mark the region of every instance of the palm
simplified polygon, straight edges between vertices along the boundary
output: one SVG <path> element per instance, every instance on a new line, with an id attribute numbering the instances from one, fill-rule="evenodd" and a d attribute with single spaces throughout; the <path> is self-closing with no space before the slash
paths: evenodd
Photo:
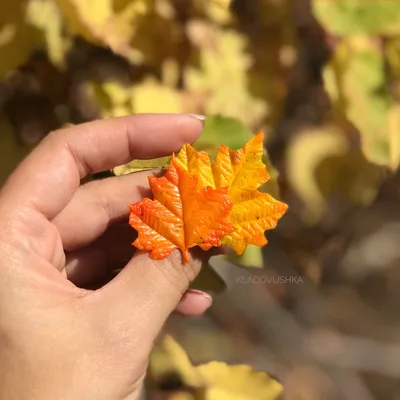
<path id="1" fill-rule="evenodd" d="M 2 270 L 0 284 L 0 337 L 8 338 L 5 345 L 0 341 L 2 360 L 0 367 L 0 398 L 15 398 L 50 398 L 76 398 L 121 399 L 137 394 L 137 386 L 145 371 L 149 353 L 166 318 L 175 308 L 186 314 L 200 314 L 211 304 L 208 297 L 198 293 L 183 294 L 200 267 L 199 259 L 190 265 L 183 265 L 179 253 L 172 254 L 166 259 L 154 263 L 144 252 L 133 255 L 134 230 L 127 225 L 128 205 L 143 197 L 142 188 L 147 186 L 146 173 L 78 185 L 82 178 L 90 173 L 107 169 L 131 159 L 162 156 L 177 150 L 184 142 L 193 142 L 200 132 L 203 124 L 191 116 L 152 116 L 146 115 L 94 122 L 50 135 L 28 157 L 12 175 L 0 193 L 0 266 Z M 98 291 L 84 289 L 100 279 L 106 278 L 113 269 L 124 267 L 122 272 Z M 88 386 L 86 382 L 98 382 L 99 386 Z"/>
<path id="2" fill-rule="evenodd" d="M 96 281 L 106 279 L 113 270 L 124 267 L 134 254 L 131 244 L 135 236 L 134 230 L 127 225 L 128 205 L 143 198 L 143 187 L 148 187 L 147 173 L 137 173 L 131 176 L 115 177 L 79 186 L 80 181 L 86 174 L 107 169 L 136 157 L 140 158 L 161 156 L 179 149 L 184 142 L 192 142 L 201 130 L 202 125 L 191 116 L 160 116 L 142 115 L 86 124 L 49 135 L 22 164 L 3 188 L 0 212 L 3 221 L 8 220 L 13 221 L 16 232 L 4 238 L 35 259 L 35 267 L 52 279 L 54 283 L 75 290 L 79 287 L 92 286 Z M 193 313 L 193 307 L 183 307 L 182 312 Z M 134 128 L 128 128 L 129 123 L 144 133 L 137 133 Z"/>

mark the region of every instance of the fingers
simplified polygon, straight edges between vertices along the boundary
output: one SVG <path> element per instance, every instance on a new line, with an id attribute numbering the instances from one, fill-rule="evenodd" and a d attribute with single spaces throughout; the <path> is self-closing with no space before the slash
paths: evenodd
<path id="1" fill-rule="evenodd" d="M 104 284 L 102 280 L 107 280 L 110 272 L 105 253 L 101 248 L 92 246 L 75 251 L 67 255 L 65 267 L 62 272 L 68 279 L 78 287 L 92 289 L 93 284 L 95 288 L 100 287 Z"/>
<path id="2" fill-rule="evenodd" d="M 212 304 L 212 298 L 206 293 L 202 291 L 190 289 L 185 292 L 182 297 L 175 309 L 175 311 L 188 316 L 199 316 L 203 314 Z"/>
<path id="3" fill-rule="evenodd" d="M 86 287 L 95 283 L 98 281 L 109 277 L 112 272 L 125 266 L 133 256 L 135 249 L 132 245 L 132 243 L 136 237 L 136 232 L 127 224 L 120 224 L 110 229 L 106 233 L 93 243 L 90 246 L 67 253 L 64 273 L 70 281 L 79 287 Z"/>
<path id="4" fill-rule="evenodd" d="M 135 343 L 142 343 L 146 350 L 150 351 L 154 341 L 166 319 L 177 306 L 188 287 L 189 283 L 193 280 L 200 270 L 202 262 L 199 257 L 193 257 L 189 263 L 184 264 L 181 254 L 177 249 L 169 257 L 157 261 L 150 259 L 147 252 L 137 252 L 125 268 L 110 282 L 91 296 L 87 296 L 87 302 L 92 298 L 99 311 L 94 313 L 99 316 L 98 324 L 106 324 L 103 329 L 113 329 L 113 326 L 118 327 L 119 333 L 115 331 L 116 335 L 123 333 L 124 338 L 134 338 Z M 184 310 L 190 300 L 186 298 L 181 306 Z"/>
<path id="5" fill-rule="evenodd" d="M 148 176 L 157 174 L 159 171 L 144 171 L 130 175 L 105 179 L 88 183 L 78 189 L 69 203 L 52 221 L 56 226 L 60 234 L 64 248 L 69 251 L 86 246 L 105 232 L 111 224 L 124 220 L 128 221 L 129 211 L 128 205 L 134 203 L 151 194 L 149 189 L 148 180 Z M 129 227 L 130 233 L 134 232 L 133 228 Z M 131 235 L 127 231 L 128 239 Z"/>
<path id="6" fill-rule="evenodd" d="M 108 283 L 116 276 L 117 271 L 113 273 L 124 260 L 126 264 L 126 258 L 128 255 L 125 248 L 119 243 L 115 243 L 115 253 L 111 255 L 107 255 L 105 250 L 99 246 L 94 246 L 73 252 L 67 261 L 66 272 L 67 278 L 80 287 L 85 287 L 92 290 L 96 290 Z M 182 296 L 174 310 L 181 314 L 189 316 L 198 316 L 203 314 L 212 304 L 212 298 L 206 293 L 200 290 L 188 289 Z M 107 265 L 107 260 L 112 263 Z"/>
<path id="7" fill-rule="evenodd" d="M 202 121 L 190 115 L 162 115 L 143 114 L 116 118 L 84 124 L 62 130 L 49 135 L 38 146 L 23 162 L 12 175 L 4 187 L 2 193 L 2 209 L 10 213 L 22 206 L 27 206 L 44 214 L 47 218 L 52 219 L 64 208 L 78 187 L 81 179 L 88 174 L 105 170 L 129 161 L 134 158 L 150 158 L 167 155 L 179 150 L 184 143 L 191 143 L 195 141 L 203 129 Z"/>

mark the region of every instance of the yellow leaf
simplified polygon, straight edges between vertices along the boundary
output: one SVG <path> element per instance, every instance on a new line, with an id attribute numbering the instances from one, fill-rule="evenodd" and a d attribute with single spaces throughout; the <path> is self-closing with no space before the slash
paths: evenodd
<path id="1" fill-rule="evenodd" d="M 62 12 L 72 31 L 79 34 L 89 41 L 97 41 L 102 34 L 101 30 L 103 29 L 106 22 L 108 20 L 112 17 L 113 13 L 112 0 L 56 0 Z"/>
<path id="2" fill-rule="evenodd" d="M 303 217 L 304 221 L 310 224 L 318 222 L 325 210 L 326 205 L 324 197 L 315 178 L 315 171 L 322 161 L 328 157 L 342 155 L 348 151 L 349 144 L 344 134 L 337 126 L 332 125 L 328 125 L 320 128 L 306 130 L 295 137 L 288 147 L 286 159 L 286 166 L 288 178 L 290 184 L 297 194 L 303 201 L 306 207 Z"/>
<path id="3" fill-rule="evenodd" d="M 132 88 L 132 107 L 135 113 L 146 113 L 150 112 L 155 113 L 181 113 L 183 105 L 181 96 L 179 92 L 169 87 L 157 82 L 155 79 L 149 78 Z"/>
<path id="4" fill-rule="evenodd" d="M 264 246 L 267 242 L 264 234 L 265 230 L 276 228 L 277 222 L 286 211 L 287 205 L 274 199 L 268 193 L 260 193 L 256 190 L 269 179 L 269 175 L 262 161 L 263 151 L 263 134 L 258 134 L 240 150 L 234 151 L 230 150 L 225 146 L 221 146 L 214 163 L 212 167 L 217 187 L 229 186 L 228 195 L 234 205 L 230 215 L 230 221 L 235 225 L 235 231 L 221 239 L 221 244 L 231 246 L 239 255 L 244 252 L 248 244 L 259 246 Z"/>
<path id="5" fill-rule="evenodd" d="M 30 56 L 40 42 L 37 32 L 33 27 L 25 23 L 26 1 L 22 0 L 16 0 L 12 1 L 4 1 L 0 2 L 0 79 L 4 78 L 10 71 L 22 65 Z"/>
<path id="6" fill-rule="evenodd" d="M 183 146 L 177 157 L 177 161 L 187 170 L 191 173 L 200 175 L 200 182 L 203 186 L 220 187 L 228 187 L 230 199 L 235 202 L 239 200 L 242 193 L 257 189 L 269 179 L 269 175 L 262 161 L 263 151 L 263 134 L 259 134 L 252 139 L 240 150 L 231 150 L 225 145 L 220 145 L 215 161 L 211 166 L 210 158 L 205 151 L 197 152 L 192 146 L 187 144 Z"/>
<path id="7" fill-rule="evenodd" d="M 286 154 L 286 169 L 288 182 L 302 202 L 303 208 L 301 217 L 305 224 L 312 225 L 318 223 L 324 215 L 329 212 L 329 199 L 338 198 L 359 206 L 366 207 L 374 201 L 380 187 L 386 176 L 386 168 L 375 164 L 368 161 L 360 149 L 352 147 L 352 131 L 348 132 L 346 127 L 341 125 L 340 119 L 312 129 L 308 128 L 303 130 L 291 141 Z"/>
<path id="8" fill-rule="evenodd" d="M 205 400 L 278 400 L 282 393 L 283 389 L 281 384 L 277 381 L 273 379 L 265 372 L 255 370 L 248 365 L 228 365 L 222 362 L 213 361 L 209 363 L 196 366 L 192 365 L 189 358 L 186 353 L 178 343 L 170 336 L 166 336 L 162 342 L 161 349 L 164 354 L 164 364 L 169 364 L 168 367 L 177 373 L 185 385 L 195 389 L 193 400 L 198 396 Z M 151 370 L 155 371 L 156 367 L 153 362 L 151 365 Z"/>
<path id="9" fill-rule="evenodd" d="M 170 156 L 147 160 L 134 160 L 127 164 L 122 165 L 114 168 L 113 171 L 116 176 L 126 175 L 128 174 L 146 170 L 162 169 L 166 169 L 169 165 L 171 160 Z"/>
<path id="10" fill-rule="evenodd" d="M 217 187 L 229 186 L 229 198 L 236 204 L 241 201 L 242 196 L 246 196 L 249 191 L 256 190 L 269 179 L 269 175 L 262 160 L 264 150 L 263 145 L 263 135 L 260 133 L 247 143 L 242 149 L 236 150 L 231 150 L 225 145 L 221 146 L 217 154 L 216 159 L 212 167 Z"/>
<path id="11" fill-rule="evenodd" d="M 65 54 L 69 47 L 70 41 L 63 35 L 63 20 L 59 9 L 54 1 L 30 0 L 27 5 L 26 13 L 28 22 L 43 32 L 44 40 L 46 44 L 48 56 L 55 65 L 63 65 Z"/>
<path id="12" fill-rule="evenodd" d="M 196 0 L 198 6 L 205 11 L 210 20 L 215 22 L 219 24 L 224 24 L 230 22 L 232 17 L 229 6 L 230 4 L 230 0 Z"/>
<path id="13" fill-rule="evenodd" d="M 199 181 L 199 185 L 202 187 L 209 186 L 213 188 L 216 187 L 215 183 L 209 155 L 204 151 L 198 152 L 190 145 L 187 144 L 182 147 L 177 157 L 177 162 L 180 166 L 188 171 L 192 174 L 198 176 Z"/>
<path id="14" fill-rule="evenodd" d="M 229 220 L 234 224 L 235 230 L 221 239 L 221 244 L 229 246 L 235 250 L 237 254 L 241 254 L 245 251 L 247 244 L 252 244 L 258 246 L 263 246 L 268 244 L 264 234 L 265 231 L 275 228 L 279 219 L 283 216 L 287 209 L 287 205 L 276 200 L 266 193 L 260 193 L 256 191 L 255 192 L 243 193 L 241 196 L 240 201 L 235 203 L 229 216 Z"/>
<path id="15" fill-rule="evenodd" d="M 130 88 L 126 88 L 117 82 L 109 81 L 99 83 L 99 82 L 90 81 L 84 83 L 84 89 L 89 98 L 95 103 L 100 113 L 103 118 L 117 117 L 132 114 L 131 101 L 131 95 Z"/>
<path id="16" fill-rule="evenodd" d="M 188 356 L 182 347 L 170 336 L 166 335 L 163 340 L 162 345 L 163 350 L 170 356 L 170 361 L 175 369 L 184 380 L 187 385 L 195 387 L 201 387 L 204 383 L 201 377 L 196 370 L 196 369 L 192 364 Z"/>
<path id="17" fill-rule="evenodd" d="M 263 100 L 252 95 L 249 90 L 248 72 L 252 64 L 252 57 L 246 52 L 247 40 L 235 31 L 221 31 L 217 32 L 214 46 L 200 52 L 200 68 L 187 67 L 184 72 L 184 78 L 188 90 L 192 92 L 204 93 L 206 96 L 203 106 L 206 115 L 223 115 L 227 117 L 237 118 L 245 124 L 251 126 L 260 123 L 266 115 L 267 107 Z"/>
<path id="18" fill-rule="evenodd" d="M 395 104 L 391 106 L 388 119 L 389 119 L 389 138 L 390 160 L 390 165 L 393 170 L 396 170 L 400 164 L 400 104 Z"/>
<path id="19" fill-rule="evenodd" d="M 211 160 L 214 160 L 220 145 L 224 144 L 233 149 L 237 149 L 243 147 L 254 135 L 250 129 L 235 119 L 219 116 L 207 116 L 205 127 L 201 135 L 195 143 L 194 148 L 198 151 L 206 151 L 210 156 Z M 273 197 L 279 198 L 279 188 L 277 182 L 278 176 L 279 174 L 270 161 L 266 150 L 264 149 L 263 161 L 271 178 L 259 189 L 261 191 L 270 193 Z"/>
<path id="20" fill-rule="evenodd" d="M 112 50 L 133 60 L 139 61 L 142 58 L 141 53 L 132 48 L 130 44 L 136 30 L 137 20 L 144 15 L 149 9 L 150 1 L 146 0 L 126 1 L 122 2 L 117 0 L 56 0 L 72 32 L 81 35 L 87 40 L 95 43 L 99 42 L 104 45 L 109 46 Z"/>
<path id="21" fill-rule="evenodd" d="M 169 398 L 168 396 L 168 400 L 196 400 L 196 399 L 193 394 L 185 392 L 174 392 Z"/>
<path id="22" fill-rule="evenodd" d="M 276 400 L 282 395 L 282 385 L 277 381 L 273 379 L 265 372 L 255 370 L 248 365 L 227 365 L 226 363 L 213 361 L 207 364 L 198 366 L 197 370 L 204 380 L 207 387 L 206 394 L 206 400 Z"/>

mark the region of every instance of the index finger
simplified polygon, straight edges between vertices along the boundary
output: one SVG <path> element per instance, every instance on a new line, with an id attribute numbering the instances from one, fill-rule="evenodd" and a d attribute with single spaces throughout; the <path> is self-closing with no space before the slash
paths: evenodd
<path id="1" fill-rule="evenodd" d="M 38 211 L 50 219 L 56 216 L 67 204 L 79 185 L 82 178 L 91 173 L 99 172 L 130 161 L 134 158 L 140 159 L 153 158 L 167 155 L 179 150 L 184 143 L 191 143 L 195 141 L 203 129 L 203 121 L 197 117 L 185 114 L 141 114 L 91 122 L 57 131 L 48 135 L 38 146 L 20 165 L 10 177 L 3 188 L 1 206 L 6 207 L 8 211 L 13 210 L 17 207 L 26 206 Z"/>

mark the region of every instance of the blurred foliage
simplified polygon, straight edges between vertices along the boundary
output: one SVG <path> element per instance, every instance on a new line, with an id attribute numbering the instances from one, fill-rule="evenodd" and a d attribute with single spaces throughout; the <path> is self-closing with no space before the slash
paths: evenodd
<path id="1" fill-rule="evenodd" d="M 20 160 L 28 154 L 28 149 L 20 144 L 14 134 L 13 135 L 12 127 L 3 120 L 0 123 L 0 149 L 5 150 L 11 154 L 12 154 L 12 157 L 3 156 L 7 153 L 5 151 L 0 158 L 0 182 L 4 181 L 12 171 L 14 169 L 16 160 Z"/>
<path id="2" fill-rule="evenodd" d="M 282 393 L 282 385 L 263 372 L 253 370 L 249 365 L 230 365 L 220 362 L 215 362 L 194 366 L 181 346 L 170 336 L 166 336 L 153 353 L 150 365 L 150 374 L 157 382 L 175 376 L 180 383 L 178 388 L 165 398 L 169 400 L 176 400 L 180 399 L 191 400 L 201 399 L 206 400 L 278 400 Z"/>
<path id="3" fill-rule="evenodd" d="M 324 27 L 329 33 L 342 36 L 358 34 L 382 35 L 389 34 L 400 34 L 400 3 L 396 0 L 386 0 L 382 1 L 366 0 L 314 0 L 314 6 L 315 14 L 319 19 Z"/>
<path id="4" fill-rule="evenodd" d="M 368 0 L 361 1 L 357 0 L 313 0 L 315 15 L 330 35 L 334 50 L 331 60 L 325 67 L 324 76 L 326 87 L 330 94 L 338 113 L 345 115 L 360 131 L 364 150 L 368 158 L 381 165 L 387 165 L 396 170 L 400 160 L 400 150 L 398 140 L 400 133 L 398 129 L 399 73 L 399 52 L 398 43 L 400 32 L 400 3 L 395 0 L 376 1 Z"/>
<path id="5" fill-rule="evenodd" d="M 317 321 L 322 312 L 316 310 L 325 302 L 329 304 L 327 313 L 335 322 L 335 328 L 388 340 L 395 338 L 400 325 L 389 319 L 398 314 L 398 276 L 389 268 L 400 265 L 400 250 L 395 225 L 398 221 L 400 140 L 400 0 L 17 0 L 0 3 L 0 185 L 24 156 L 50 131 L 65 125 L 135 113 L 152 112 L 203 114 L 207 116 L 205 130 L 194 146 L 213 154 L 221 143 L 239 149 L 256 131 L 263 130 L 267 139 L 264 160 L 272 177 L 264 189 L 289 204 L 289 211 L 263 251 L 250 246 L 240 258 L 230 255 L 216 257 L 212 267 L 205 268 L 192 286 L 214 292 L 225 291 L 215 299 L 211 313 L 230 335 L 236 335 L 232 352 L 236 357 L 241 343 L 248 337 L 247 349 L 255 347 L 253 361 L 260 356 L 260 337 L 269 336 L 265 344 L 279 355 L 284 347 L 293 353 L 305 343 L 290 347 L 298 336 L 284 324 L 262 293 L 268 291 L 261 285 L 252 285 L 253 297 L 244 297 L 246 286 L 240 279 L 246 274 L 271 277 L 294 271 L 309 279 L 310 286 L 292 289 L 290 285 L 266 285 L 272 297 L 295 313 L 298 320 Z M 152 364 L 157 389 L 161 389 L 165 373 L 160 371 L 166 364 L 179 379 L 181 389 L 168 396 L 154 399 L 235 399 L 234 394 L 243 393 L 241 399 L 266 398 L 277 384 L 251 370 L 215 363 L 194 367 L 178 347 L 169 354 L 161 356 L 157 355 Z M 353 398 L 364 399 L 356 389 L 347 370 L 345 384 L 338 383 L 336 373 L 319 380 L 314 368 L 296 370 L 298 359 L 292 360 L 294 378 L 287 380 L 287 398 L 328 399 L 324 390 L 318 391 L 314 383 L 332 380 L 338 388 L 348 386 Z M 116 175 L 167 167 L 170 157 L 154 160 L 136 160 L 114 169 Z M 375 380 L 370 384 L 378 394 L 378 398 L 399 398 L 400 392 Z M 222 271 L 227 261 L 234 265 L 263 268 L 235 268 L 236 287 Z M 265 330 L 254 334 L 265 314 L 274 323 L 270 337 Z M 346 288 L 324 292 L 324 283 L 345 280 Z M 191 347 L 200 349 L 200 329 L 196 324 Z M 226 342 L 225 336 L 213 350 L 216 356 Z M 315 297 L 314 286 L 325 296 L 322 302 Z M 238 303 L 243 304 L 246 312 L 237 318 Z M 256 390 L 265 390 L 265 397 L 250 396 Z M 366 276 L 366 281 L 353 282 L 350 277 Z M 363 308 L 359 297 L 370 303 Z M 254 315 L 254 326 L 246 326 Z M 287 362 L 288 351 L 281 357 Z"/>

